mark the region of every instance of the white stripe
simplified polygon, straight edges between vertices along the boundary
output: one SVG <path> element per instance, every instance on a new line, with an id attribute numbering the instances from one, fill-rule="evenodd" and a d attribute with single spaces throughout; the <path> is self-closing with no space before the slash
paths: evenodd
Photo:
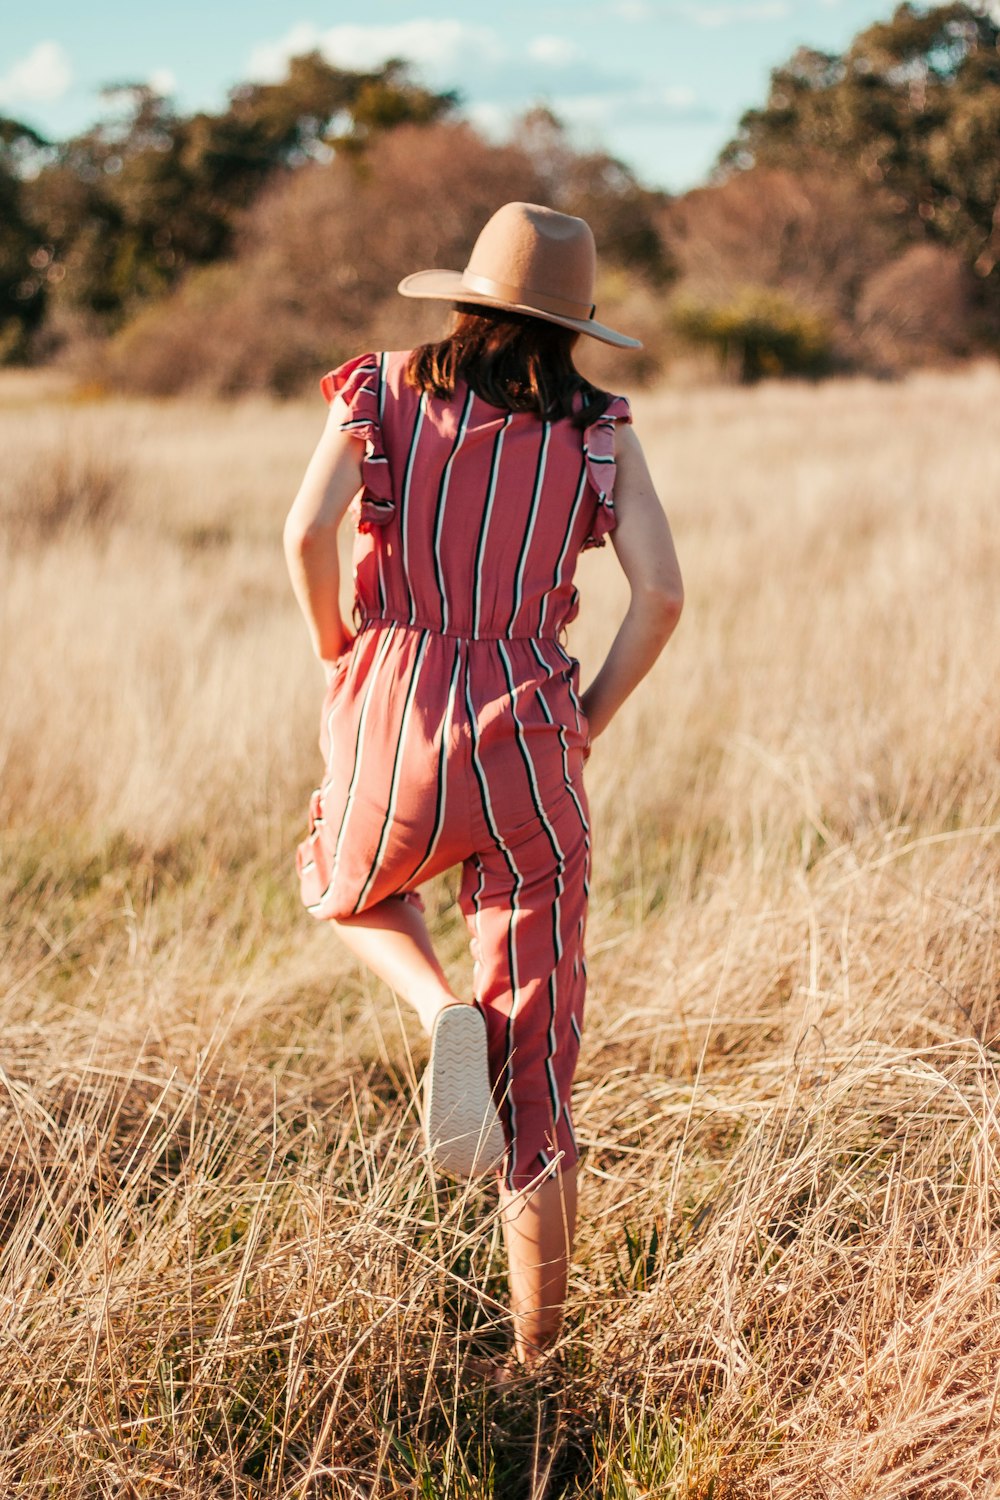
<path id="1" fill-rule="evenodd" d="M 549 1083 L 554 1122 L 558 1117 L 559 1099 L 553 1064 L 557 1041 L 555 1029 L 557 1002 L 556 994 L 558 966 L 563 954 L 560 901 L 565 891 L 563 876 L 565 868 L 565 855 L 544 807 L 532 759 L 517 710 L 517 691 L 514 683 L 512 667 L 502 642 L 498 640 L 497 649 L 504 663 L 517 737 L 532 789 L 532 798 L 536 811 L 549 839 L 556 861 L 555 879 L 556 891 L 553 906 L 554 964 L 548 983 L 550 1006 L 550 1018 L 548 1034 L 548 1053 L 545 1064 Z"/>
<path id="2" fill-rule="evenodd" d="M 543 597 L 539 628 L 539 635 L 543 634 L 548 603 L 552 593 L 559 589 L 563 583 L 561 575 L 578 514 L 587 488 L 587 467 L 585 459 L 581 464 L 581 470 L 578 486 L 564 540 L 563 546 L 556 564 L 554 586 Z"/>
<path id="3" fill-rule="evenodd" d="M 421 394 L 406 463 L 400 506 L 402 513 L 400 533 L 401 562 L 410 602 L 409 623 L 415 623 L 415 603 L 410 585 L 407 555 L 407 532 L 409 520 L 409 500 L 412 471 L 426 406 L 427 397 L 425 392 Z"/>
<path id="4" fill-rule="evenodd" d="M 452 465 L 465 437 L 471 415 L 474 395 L 470 387 L 467 393 L 456 439 L 444 467 L 438 501 L 434 540 L 433 544 L 436 578 L 441 596 L 442 618 L 442 632 L 446 632 L 449 624 L 449 615 L 445 582 L 440 552 L 440 546 Z"/>
<path id="5" fill-rule="evenodd" d="M 518 896 L 524 880 L 505 841 L 500 833 L 494 816 L 487 778 L 478 751 L 478 740 L 475 709 L 470 697 L 467 679 L 466 686 L 466 702 L 472 727 L 472 758 L 479 770 L 477 778 L 484 804 L 484 812 L 491 837 L 503 853 L 514 882 L 511 892 L 511 913 L 508 936 L 512 1002 L 507 1024 L 506 1090 L 505 1095 L 508 1104 L 510 1124 L 510 1159 L 507 1185 L 511 1185 L 516 1169 L 516 1110 L 513 1094 L 513 1078 L 514 1026 L 520 997 L 516 959 L 516 921 L 519 913 Z"/>
<path id="6" fill-rule="evenodd" d="M 379 360 L 378 409 L 380 423 L 384 413 L 385 401 L 386 379 L 388 368 L 388 353 L 382 353 Z"/>
<path id="7" fill-rule="evenodd" d="M 442 728 L 439 750 L 439 768 L 440 806 L 436 823 L 427 852 L 409 878 L 408 883 L 412 884 L 431 859 L 437 847 L 444 824 L 447 798 L 447 783 L 446 766 L 447 748 L 453 720 L 460 658 L 460 650 L 456 647 L 455 660 Z"/>
<path id="8" fill-rule="evenodd" d="M 393 769 L 388 802 L 378 846 L 367 878 L 353 910 L 359 911 L 376 877 L 393 822 L 398 796 L 402 765 L 405 754 L 405 742 L 421 669 L 426 653 L 430 633 L 425 631 L 423 635 L 411 673 L 393 763 Z"/>
<path id="9" fill-rule="evenodd" d="M 310 914 L 319 911 L 333 886 L 336 877 L 343 838 L 352 806 L 362 758 L 364 735 L 369 707 L 372 697 L 372 691 L 382 663 L 387 653 L 390 642 L 397 628 L 394 623 L 389 626 L 379 647 L 366 688 L 357 733 L 354 765 L 334 853 L 334 859 L 328 884 L 318 902 L 308 907 Z"/>
<path id="10" fill-rule="evenodd" d="M 474 963 L 474 972 L 482 966 L 481 954 L 482 950 L 481 911 L 480 899 L 485 885 L 485 868 L 480 857 L 476 855 L 478 874 L 477 886 L 472 895 L 472 900 L 477 948 L 477 956 Z"/>
<path id="11" fill-rule="evenodd" d="M 547 420 L 543 425 L 543 435 L 529 520 L 521 551 L 515 588 L 515 604 L 506 633 L 507 638 L 512 638 L 514 626 L 522 605 L 523 578 L 539 507 L 544 477 L 551 426 Z"/>
<path id="12" fill-rule="evenodd" d="M 589 823 L 574 787 L 569 769 L 568 756 L 568 747 L 564 727 L 559 723 L 557 730 L 562 750 L 563 760 L 564 782 L 578 813 L 584 833 L 587 856 L 583 884 L 584 898 L 589 900 L 589 878 L 587 872 L 589 868 L 591 843 Z M 530 638 L 529 644 L 533 653 L 547 675 L 547 680 L 552 681 L 556 675 L 541 653 L 535 640 Z M 540 690 L 537 698 L 549 723 L 557 723 L 548 706 Z M 580 724 L 579 710 L 570 684 L 570 692 L 577 718 L 577 728 Z"/>
<path id="13" fill-rule="evenodd" d="M 376 559 L 380 614 L 384 615 L 386 611 L 387 596 L 383 568 L 383 542 L 379 539 L 374 539 L 373 544 Z M 384 413 L 387 366 L 388 362 L 387 356 L 384 352 L 379 357 L 377 391 L 377 407 L 380 431 Z M 378 501 L 377 503 L 384 508 L 394 508 L 394 501 Z M 384 448 L 384 432 L 381 439 Z M 388 463 L 388 459 L 384 457 L 383 462 Z"/>
<path id="14" fill-rule="evenodd" d="M 475 572 L 474 588 L 475 592 L 475 607 L 473 625 L 473 639 L 479 640 L 480 621 L 482 604 L 482 565 L 495 496 L 505 433 L 513 418 L 513 412 L 508 412 L 497 436 L 494 449 L 485 510 L 474 562 Z"/>
<path id="15" fill-rule="evenodd" d="M 573 1145 L 575 1151 L 579 1151 L 577 1140 L 573 1126 L 568 1104 L 563 1109 L 564 1115 Z"/>

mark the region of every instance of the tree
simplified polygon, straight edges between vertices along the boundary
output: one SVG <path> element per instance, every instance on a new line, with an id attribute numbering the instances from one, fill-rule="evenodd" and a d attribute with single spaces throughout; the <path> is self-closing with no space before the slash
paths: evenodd
<path id="1" fill-rule="evenodd" d="M 394 61 L 369 74 L 339 69 L 314 52 L 292 59 L 281 83 L 243 85 L 233 90 L 225 111 L 182 116 L 147 84 L 124 83 L 110 86 L 103 92 L 113 111 L 111 117 L 59 147 L 30 189 L 30 210 L 63 273 L 59 296 L 113 330 L 140 305 L 170 289 L 190 268 L 208 265 L 228 255 L 245 212 L 269 181 L 311 160 L 328 158 L 339 145 L 362 152 L 380 133 L 409 121 L 424 122 L 449 113 L 455 103 L 454 93 L 435 94 L 411 82 L 402 64 Z"/>
<path id="2" fill-rule="evenodd" d="M 24 175 L 44 151 L 48 143 L 30 127 L 10 118 L 0 116 L 0 363 L 23 356 L 31 334 L 40 324 L 45 314 L 48 284 L 49 257 L 33 224 L 26 201 Z"/>
<path id="3" fill-rule="evenodd" d="M 584 217 L 593 228 L 602 259 L 642 274 L 654 287 L 662 288 L 676 276 L 676 268 L 660 234 L 658 218 L 668 198 L 665 193 L 644 187 L 625 164 L 601 151 L 581 153 L 573 148 L 561 120 L 549 109 L 541 105 L 527 112 L 519 121 L 512 140 L 530 159 L 543 185 L 544 201 L 564 212 Z"/>
<path id="4" fill-rule="evenodd" d="M 743 116 L 737 135 L 719 157 L 723 173 L 758 164 L 797 170 L 826 163 L 878 187 L 908 226 L 912 240 L 928 237 L 957 250 L 985 285 L 984 294 L 997 307 L 1000 303 L 1000 26 L 986 6 L 952 3 L 925 9 L 909 3 L 899 6 L 889 21 L 873 25 L 858 35 L 843 56 L 802 49 L 772 74 L 768 104 Z"/>

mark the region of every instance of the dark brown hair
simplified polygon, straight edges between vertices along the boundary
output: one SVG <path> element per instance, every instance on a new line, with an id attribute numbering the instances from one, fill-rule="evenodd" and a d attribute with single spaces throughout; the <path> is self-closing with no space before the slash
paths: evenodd
<path id="1" fill-rule="evenodd" d="M 456 302 L 454 328 L 443 340 L 418 346 L 411 352 L 406 369 L 406 381 L 414 388 L 444 399 L 453 398 L 457 379 L 463 379 L 476 395 L 489 404 L 513 411 L 531 411 L 551 421 L 567 417 L 580 429 L 603 414 L 613 397 L 586 380 L 575 368 L 571 353 L 579 335 L 576 331 L 529 315 Z"/>

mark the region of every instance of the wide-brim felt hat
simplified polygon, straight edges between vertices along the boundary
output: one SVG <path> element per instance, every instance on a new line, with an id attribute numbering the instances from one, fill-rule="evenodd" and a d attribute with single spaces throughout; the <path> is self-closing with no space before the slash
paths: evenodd
<path id="1" fill-rule="evenodd" d="M 641 348 L 641 341 L 597 323 L 593 299 L 596 276 L 596 248 L 592 232 L 585 220 L 536 204 L 511 202 L 497 210 L 482 229 L 464 271 L 433 269 L 408 274 L 398 285 L 398 291 L 407 297 L 467 303 L 521 313 L 563 326 L 618 347 Z"/>

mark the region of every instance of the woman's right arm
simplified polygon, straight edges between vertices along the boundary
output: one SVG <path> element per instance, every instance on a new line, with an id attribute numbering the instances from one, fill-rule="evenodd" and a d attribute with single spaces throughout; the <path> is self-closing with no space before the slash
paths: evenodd
<path id="1" fill-rule="evenodd" d="M 287 517 L 283 533 L 284 549 L 293 589 L 309 629 L 316 654 L 328 667 L 350 641 L 350 632 L 341 618 L 339 602 L 340 573 L 337 531 L 353 498 L 362 486 L 363 443 L 355 436 L 342 430 L 342 423 L 351 416 L 339 394 L 331 405 L 327 421 Z"/>
<path id="2" fill-rule="evenodd" d="M 683 586 L 669 525 L 653 484 L 642 448 L 631 426 L 622 424 L 616 430 L 616 474 L 614 498 L 617 523 L 610 536 L 631 591 L 629 608 L 600 670 L 582 696 L 582 705 L 588 719 L 592 739 L 601 734 L 630 693 L 647 674 L 676 627 L 683 605 Z"/>

